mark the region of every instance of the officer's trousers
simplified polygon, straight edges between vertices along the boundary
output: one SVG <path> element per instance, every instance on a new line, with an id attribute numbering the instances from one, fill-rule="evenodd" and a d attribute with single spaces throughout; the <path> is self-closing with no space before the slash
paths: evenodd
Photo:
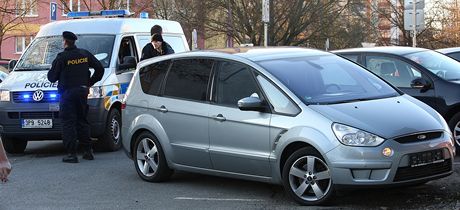
<path id="1" fill-rule="evenodd" d="M 69 154 L 76 154 L 78 147 L 78 142 L 82 145 L 85 150 L 91 149 L 90 130 L 90 126 L 87 120 L 88 106 L 87 102 L 88 92 L 88 88 L 80 87 L 76 87 L 61 91 L 60 102 L 60 115 L 62 126 L 62 136 L 64 145 L 66 149 Z"/>

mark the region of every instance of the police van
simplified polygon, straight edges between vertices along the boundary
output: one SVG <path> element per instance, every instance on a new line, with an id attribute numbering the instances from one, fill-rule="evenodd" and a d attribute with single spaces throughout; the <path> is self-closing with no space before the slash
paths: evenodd
<path id="1" fill-rule="evenodd" d="M 89 110 L 88 119 L 91 126 L 91 136 L 97 138 L 96 147 L 106 151 L 115 151 L 121 147 L 121 101 L 126 91 L 143 48 L 150 40 L 150 30 L 153 25 L 160 25 L 163 29 L 163 39 L 169 43 L 176 53 L 190 51 L 182 27 L 178 22 L 164 20 L 128 18 L 129 12 L 122 10 L 111 11 L 106 10 L 98 12 L 70 12 L 67 16 L 75 19 L 53 22 L 42 26 L 37 35 L 17 62 L 9 62 L 14 68 L 10 74 L 0 85 L 0 133 L 6 151 L 10 153 L 21 153 L 25 150 L 28 141 L 41 140 L 61 140 L 61 125 L 59 115 L 59 94 L 57 90 L 57 83 L 48 82 L 47 75 L 53 61 L 58 53 L 63 51 L 62 31 L 71 31 L 79 37 L 76 43 L 77 47 L 88 50 L 101 62 L 105 69 L 103 79 L 90 88 L 88 99 Z M 102 16 L 98 18 L 90 18 L 94 15 Z"/>

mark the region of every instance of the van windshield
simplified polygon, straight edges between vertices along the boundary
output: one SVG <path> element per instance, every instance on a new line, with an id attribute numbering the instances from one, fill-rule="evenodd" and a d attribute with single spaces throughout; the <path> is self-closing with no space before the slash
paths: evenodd
<path id="1" fill-rule="evenodd" d="M 326 56 L 312 56 L 261 61 L 258 63 L 278 79 L 306 104 L 331 104 L 344 103 L 369 100 L 399 96 L 401 94 L 379 78 L 358 65 L 346 60 L 333 55 Z"/>
<path id="2" fill-rule="evenodd" d="M 17 71 L 26 71 L 49 70 L 54 59 L 56 58 L 57 54 L 63 51 L 63 47 L 62 36 L 51 36 L 49 37 L 44 37 L 36 38 L 30 45 L 18 63 L 15 69 Z M 99 59 L 104 67 L 109 67 L 115 36 L 111 35 L 78 35 L 78 39 L 76 43 L 77 48 L 85 49 L 92 53 L 98 59 Z"/>

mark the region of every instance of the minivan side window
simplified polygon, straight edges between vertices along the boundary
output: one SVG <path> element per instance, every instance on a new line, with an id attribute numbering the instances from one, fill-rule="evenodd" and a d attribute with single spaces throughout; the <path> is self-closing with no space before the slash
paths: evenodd
<path id="1" fill-rule="evenodd" d="M 210 75 L 213 65 L 213 60 L 207 59 L 182 59 L 180 60 L 174 60 L 166 80 L 165 89 L 163 95 L 172 97 L 177 98 L 200 101 L 206 101 L 208 85 L 210 79 Z"/>
<path id="2" fill-rule="evenodd" d="M 217 82 L 215 94 L 216 96 L 215 100 L 218 104 L 228 106 L 237 107 L 238 101 L 244 98 L 252 96 L 255 97 L 260 97 L 260 93 L 257 86 L 256 82 L 253 77 L 250 67 L 240 63 L 223 61 L 219 63 L 219 70 L 217 75 L 216 84 Z"/>
<path id="3" fill-rule="evenodd" d="M 385 56 L 366 56 L 366 67 L 373 72 L 378 75 L 391 84 L 397 87 L 406 88 L 410 88 L 413 80 L 422 76 L 421 72 L 416 68 L 410 64 L 406 62 L 399 59 Z"/>
<path id="4" fill-rule="evenodd" d="M 159 94 L 161 89 L 161 85 L 169 68 L 171 62 L 170 60 L 166 60 L 166 61 L 157 62 L 144 67 L 139 70 L 139 78 L 143 92 L 150 95 L 157 95 Z"/>
<path id="5" fill-rule="evenodd" d="M 460 61 L 460 53 L 450 53 L 452 54 L 448 54 L 448 56 L 458 61 Z"/>
<path id="6" fill-rule="evenodd" d="M 274 85 L 262 76 L 258 75 L 257 78 L 258 81 L 271 104 L 275 112 L 279 114 L 294 115 L 298 114 L 300 111 L 298 107 L 282 92 Z"/>
<path id="7" fill-rule="evenodd" d="M 359 57 L 358 55 L 350 54 L 342 54 L 339 56 L 341 56 L 349 60 L 357 63 L 358 61 L 358 57 Z"/>

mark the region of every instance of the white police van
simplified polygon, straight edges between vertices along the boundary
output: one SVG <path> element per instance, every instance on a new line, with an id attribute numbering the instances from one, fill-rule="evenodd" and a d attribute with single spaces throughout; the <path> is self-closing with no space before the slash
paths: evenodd
<path id="1" fill-rule="evenodd" d="M 176 53 L 190 51 L 181 26 L 178 22 L 162 20 L 129 18 L 117 18 L 127 16 L 129 12 L 122 10 L 107 10 L 98 12 L 70 12 L 67 17 L 80 18 L 54 22 L 42 26 L 37 35 L 17 62 L 12 62 L 14 69 L 10 74 L 0 85 L 0 134 L 6 150 L 10 153 L 21 153 L 25 150 L 28 141 L 39 140 L 56 140 L 61 139 L 61 125 L 59 115 L 59 96 L 56 83 L 52 83 L 47 80 L 47 74 L 53 61 L 58 53 L 63 51 L 62 31 L 70 31 L 78 35 L 76 45 L 93 53 L 100 61 L 105 69 L 103 79 L 92 87 L 88 96 L 89 113 L 88 120 L 91 125 L 91 136 L 98 139 L 96 146 L 103 150 L 114 151 L 121 147 L 120 125 L 121 121 L 121 101 L 127 89 L 137 63 L 140 58 L 142 49 L 150 40 L 150 30 L 153 25 L 159 25 L 163 27 L 163 39 L 170 44 Z M 94 16 L 111 16 L 116 18 L 81 18 Z"/>

